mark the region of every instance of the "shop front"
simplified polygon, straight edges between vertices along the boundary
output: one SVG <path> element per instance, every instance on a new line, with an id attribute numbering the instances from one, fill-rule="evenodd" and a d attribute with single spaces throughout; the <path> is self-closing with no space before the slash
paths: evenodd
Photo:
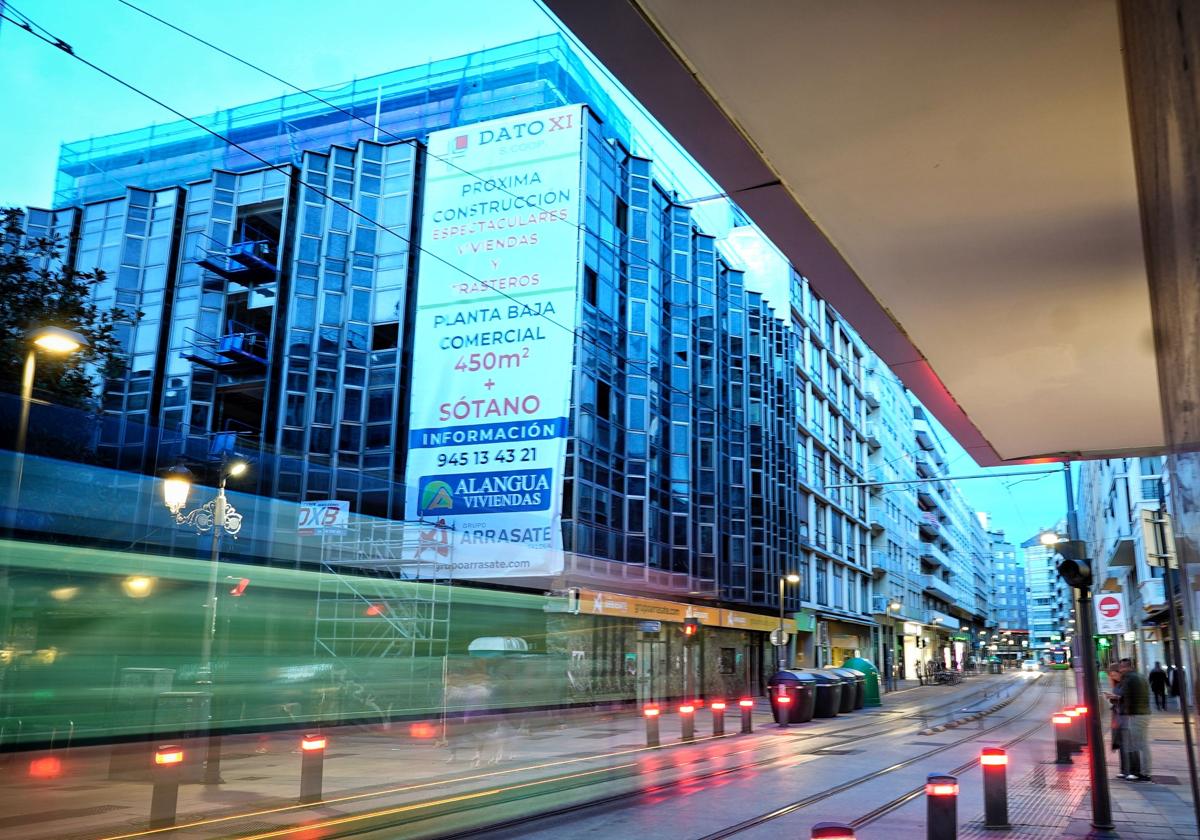
<path id="1" fill-rule="evenodd" d="M 547 614 L 547 649 L 565 659 L 572 702 L 619 700 L 647 703 L 686 699 L 728 698 L 761 693 L 767 676 L 773 673 L 774 648 L 767 642 L 767 634 L 778 626 L 778 619 L 740 611 L 581 588 L 567 609 Z"/>
<path id="2" fill-rule="evenodd" d="M 838 614 L 817 613 L 816 620 L 817 636 L 816 667 L 832 667 L 841 666 L 847 659 L 873 656 L 872 637 L 876 625 L 872 622 Z"/>

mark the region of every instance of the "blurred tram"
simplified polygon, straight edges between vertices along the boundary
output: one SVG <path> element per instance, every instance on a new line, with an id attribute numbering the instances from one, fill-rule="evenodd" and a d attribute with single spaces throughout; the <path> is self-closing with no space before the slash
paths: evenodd
<path id="1" fill-rule="evenodd" d="M 1043 664 L 1050 669 L 1055 670 L 1068 670 L 1071 666 L 1069 650 L 1062 646 L 1057 646 L 1052 648 L 1048 648 L 1042 653 Z"/>

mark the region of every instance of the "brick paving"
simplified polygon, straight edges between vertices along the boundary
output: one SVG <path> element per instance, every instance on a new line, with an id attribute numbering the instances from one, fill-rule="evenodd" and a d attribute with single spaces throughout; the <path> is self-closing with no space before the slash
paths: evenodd
<path id="1" fill-rule="evenodd" d="M 1017 780 L 1009 781 L 1009 817 L 1014 829 L 1008 832 L 983 829 L 981 816 L 965 824 L 959 834 L 961 840 L 1007 837 L 1035 840 L 1043 838 L 1121 838 L 1125 840 L 1175 840 L 1179 838 L 1199 838 L 1191 795 L 1183 733 L 1177 708 L 1166 712 L 1156 712 L 1152 717 L 1150 735 L 1154 771 L 1153 782 L 1130 782 L 1116 779 L 1116 754 L 1110 751 L 1106 754 L 1109 769 L 1111 798 L 1115 831 L 1098 831 L 1092 828 L 1089 763 L 1086 754 L 1076 756 L 1073 765 L 1061 766 L 1046 760 L 1036 764 Z M 1106 737 L 1109 730 L 1107 715 L 1103 724 Z"/>

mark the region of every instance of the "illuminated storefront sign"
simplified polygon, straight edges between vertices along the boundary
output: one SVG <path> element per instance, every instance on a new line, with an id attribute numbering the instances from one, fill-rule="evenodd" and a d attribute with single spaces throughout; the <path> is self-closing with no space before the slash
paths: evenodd
<path id="1" fill-rule="evenodd" d="M 561 516 L 563 467 L 569 418 L 580 268 L 584 108 L 574 105 L 439 131 L 429 135 L 417 287 L 407 482 L 407 516 L 452 525 L 455 544 L 449 577 L 492 578 L 551 575 L 563 571 Z"/>
<path id="2" fill-rule="evenodd" d="M 778 618 L 756 614 L 705 606 L 699 606 L 658 599 L 583 589 L 579 592 L 579 613 L 586 614 L 681 623 L 688 617 L 697 618 L 702 625 L 767 632 L 778 627 Z"/>

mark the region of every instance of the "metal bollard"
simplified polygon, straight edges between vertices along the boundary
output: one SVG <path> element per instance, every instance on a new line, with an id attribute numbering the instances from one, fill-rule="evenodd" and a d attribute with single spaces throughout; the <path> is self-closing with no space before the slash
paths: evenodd
<path id="1" fill-rule="evenodd" d="M 780 728 L 787 728 L 789 725 L 792 698 L 781 691 L 776 697 L 776 701 L 780 720 L 779 724 Z"/>
<path id="2" fill-rule="evenodd" d="M 163 745 L 156 749 L 154 759 L 152 799 L 151 803 L 149 827 L 155 829 L 174 826 L 177 818 L 178 791 L 184 754 L 181 747 L 174 745 Z"/>
<path id="3" fill-rule="evenodd" d="M 694 717 L 695 707 L 690 704 L 686 704 L 679 707 L 679 711 L 682 731 L 681 740 L 686 741 L 690 741 L 694 739 Z"/>
<path id="4" fill-rule="evenodd" d="M 323 776 L 323 762 L 327 741 L 325 736 L 318 734 L 306 734 L 301 741 L 301 758 L 300 803 L 318 802 L 322 799 Z"/>
<path id="5" fill-rule="evenodd" d="M 842 823 L 830 822 L 822 822 L 813 826 L 810 833 L 810 840 L 856 840 L 856 834 L 850 826 Z"/>
<path id="6" fill-rule="evenodd" d="M 1006 777 L 1008 758 L 1005 750 L 1000 748 L 983 748 L 980 758 L 980 762 L 983 774 L 985 821 L 984 827 L 988 829 L 1011 829 L 1008 819 L 1007 782 Z"/>
<path id="7" fill-rule="evenodd" d="M 959 788 L 956 777 L 942 774 L 932 774 L 927 777 L 925 789 L 927 804 L 927 840 L 957 840 L 957 799 Z"/>
<path id="8" fill-rule="evenodd" d="M 712 734 L 715 736 L 721 736 L 725 735 L 724 719 L 726 703 L 718 700 L 711 703 L 710 707 L 712 711 Z"/>
<path id="9" fill-rule="evenodd" d="M 741 713 L 741 734 L 751 734 L 753 727 L 752 719 L 753 709 L 755 704 L 753 699 L 747 698 L 739 699 L 739 706 Z"/>
<path id="10" fill-rule="evenodd" d="M 1071 752 L 1072 752 L 1067 731 L 1071 724 L 1071 718 L 1064 714 L 1059 713 L 1052 716 L 1052 723 L 1054 727 L 1056 750 L 1056 764 L 1072 764 Z"/>
<path id="11" fill-rule="evenodd" d="M 1074 708 L 1078 716 L 1077 718 L 1079 727 L 1079 740 L 1081 748 L 1088 746 L 1089 732 L 1088 720 L 1087 715 L 1088 711 L 1088 707 L 1084 705 L 1076 705 Z"/>
<path id="12" fill-rule="evenodd" d="M 647 707 L 642 711 L 645 719 L 646 735 L 646 744 L 650 747 L 656 747 L 660 745 L 659 722 L 661 711 L 658 707 Z"/>
<path id="13" fill-rule="evenodd" d="M 1081 749 L 1087 746 L 1088 742 L 1088 724 L 1087 715 L 1088 707 L 1084 705 L 1076 705 L 1073 708 L 1077 715 L 1078 737 L 1078 741 Z"/>
<path id="14" fill-rule="evenodd" d="M 1069 718 L 1070 722 L 1067 727 L 1067 735 L 1070 745 L 1072 753 L 1079 752 L 1082 748 L 1082 744 L 1080 738 L 1080 717 L 1073 707 L 1063 710 L 1062 714 Z"/>

